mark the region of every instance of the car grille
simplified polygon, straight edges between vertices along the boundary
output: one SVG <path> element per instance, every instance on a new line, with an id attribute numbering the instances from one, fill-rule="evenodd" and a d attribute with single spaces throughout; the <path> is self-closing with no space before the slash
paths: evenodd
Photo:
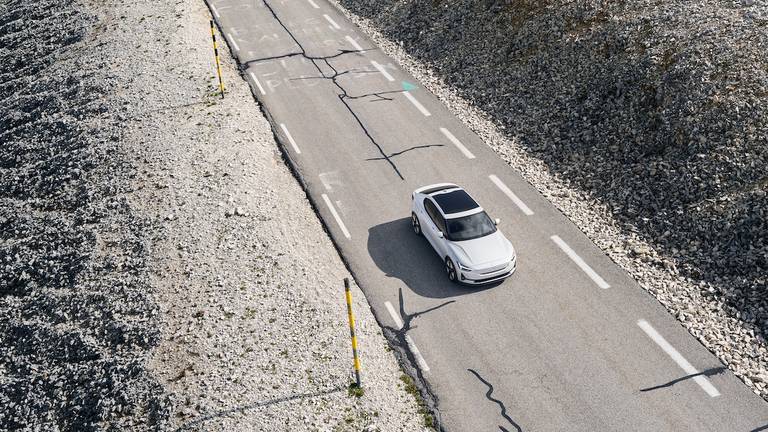
<path id="1" fill-rule="evenodd" d="M 496 280 L 500 280 L 506 277 L 510 274 L 511 274 L 511 271 L 504 274 L 490 277 L 481 279 L 474 280 L 475 283 L 482 283 Z"/>
<path id="2" fill-rule="evenodd" d="M 497 272 L 502 270 L 507 267 L 509 263 L 506 263 L 492 267 L 479 270 L 478 269 L 478 273 L 483 274 L 489 274 Z"/>

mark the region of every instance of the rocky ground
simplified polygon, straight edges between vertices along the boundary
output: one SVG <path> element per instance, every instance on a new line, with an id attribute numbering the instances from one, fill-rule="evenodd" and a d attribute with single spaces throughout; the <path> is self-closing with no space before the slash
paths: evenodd
<path id="1" fill-rule="evenodd" d="M 99 34 L 99 18 L 82 5 L 68 0 L 44 0 L 35 2 L 7 1 L 0 10 L 2 45 L 0 69 L 0 263 L 0 430 L 98 430 L 107 425 L 119 429 L 146 429 L 169 415 L 169 405 L 160 383 L 147 372 L 146 363 L 150 349 L 160 341 L 158 309 L 152 298 L 145 270 L 147 253 L 143 240 L 149 232 L 148 221 L 135 214 L 126 201 L 132 166 L 113 156 L 122 138 L 120 120 L 105 96 L 116 82 L 101 68 L 108 66 L 97 56 L 81 57 Z"/>
<path id="2" fill-rule="evenodd" d="M 0 9 L 2 34 L 0 96 L 0 388 L 0 430 L 357 430 L 410 431 L 425 429 L 425 419 L 359 289 L 353 287 L 365 391 L 360 398 L 350 394 L 351 352 L 341 280 L 349 276 L 302 190 L 283 162 L 271 129 L 225 50 L 222 57 L 227 94 L 223 101 L 217 96 L 207 10 L 202 1 L 111 0 L 106 2 L 43 0 L 34 3 L 9 0 Z"/>
<path id="3" fill-rule="evenodd" d="M 331 0 L 435 94 L 649 291 L 703 343 L 757 393 L 768 399 L 768 176 L 768 56 L 768 3 L 760 0 L 724 1 L 689 0 L 620 2 L 547 0 L 460 0 L 452 2 L 432 0 Z"/>

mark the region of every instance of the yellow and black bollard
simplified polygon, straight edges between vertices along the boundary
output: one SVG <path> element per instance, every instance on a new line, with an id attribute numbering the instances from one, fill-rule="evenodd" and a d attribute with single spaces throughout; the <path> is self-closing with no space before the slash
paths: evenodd
<path id="1" fill-rule="evenodd" d="M 219 82 L 220 91 L 222 100 L 224 97 L 224 89 L 222 77 L 219 57 L 217 45 L 214 28 L 214 21 L 210 19 L 210 26 L 216 64 Z"/>
<path id="2" fill-rule="evenodd" d="M 357 344 L 354 326 L 354 319 L 352 307 L 352 300 L 349 279 L 344 277 L 344 283 L 346 300 L 348 313 L 348 317 L 351 336 L 352 344 L 352 349 L 354 361 L 354 367 L 356 379 L 356 384 L 358 388 L 361 388 L 360 368 L 360 363 L 357 351 Z"/>

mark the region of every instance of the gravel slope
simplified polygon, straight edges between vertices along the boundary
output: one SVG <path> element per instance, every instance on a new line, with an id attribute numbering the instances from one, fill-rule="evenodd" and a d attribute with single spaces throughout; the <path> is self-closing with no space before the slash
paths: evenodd
<path id="1" fill-rule="evenodd" d="M 7 1 L 0 10 L 0 58 L 0 251 L 0 430 L 47 430 L 146 429 L 167 415 L 169 404 L 159 383 L 149 375 L 145 365 L 150 350 L 159 340 L 157 309 L 149 293 L 145 269 L 147 254 L 141 239 L 147 234 L 147 222 L 131 210 L 125 199 L 132 168 L 125 161 L 112 157 L 122 136 L 118 118 L 107 114 L 111 108 L 105 96 L 113 79 L 98 56 L 78 57 L 94 42 L 87 29 L 99 21 L 88 9 L 71 1 L 44 0 L 35 2 Z"/>
<path id="2" fill-rule="evenodd" d="M 283 162 L 271 130 L 224 48 L 222 62 L 228 93 L 222 102 L 217 94 L 207 12 L 203 1 L 113 0 L 106 2 L 41 1 L 37 2 L 6 1 L 0 9 L 2 31 L 0 105 L 0 430 L 259 430 L 410 431 L 425 430 L 417 401 L 406 391 L 398 364 L 358 288 L 354 292 L 365 394 L 359 398 L 349 395 L 351 353 L 341 279 L 349 276 L 300 187 Z"/>
<path id="3" fill-rule="evenodd" d="M 647 289 L 697 337 L 757 393 L 768 399 L 768 185 L 768 62 L 765 51 L 768 40 L 768 4 L 764 1 L 581 2 L 510 0 L 456 1 L 332 0 L 447 104 L 463 120 Z"/>

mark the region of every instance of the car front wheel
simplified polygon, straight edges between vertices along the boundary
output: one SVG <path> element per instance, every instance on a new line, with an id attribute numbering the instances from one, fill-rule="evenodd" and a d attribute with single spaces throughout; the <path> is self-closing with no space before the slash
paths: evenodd
<path id="1" fill-rule="evenodd" d="M 416 214 L 412 212 L 411 221 L 412 219 L 412 226 L 413 230 L 416 235 L 421 235 L 422 233 L 420 225 L 420 223 Z"/>
<path id="2" fill-rule="evenodd" d="M 450 281 L 453 282 L 457 282 L 457 272 L 454 264 L 451 259 L 447 257 L 445 262 L 445 266 L 446 272 Z"/>

